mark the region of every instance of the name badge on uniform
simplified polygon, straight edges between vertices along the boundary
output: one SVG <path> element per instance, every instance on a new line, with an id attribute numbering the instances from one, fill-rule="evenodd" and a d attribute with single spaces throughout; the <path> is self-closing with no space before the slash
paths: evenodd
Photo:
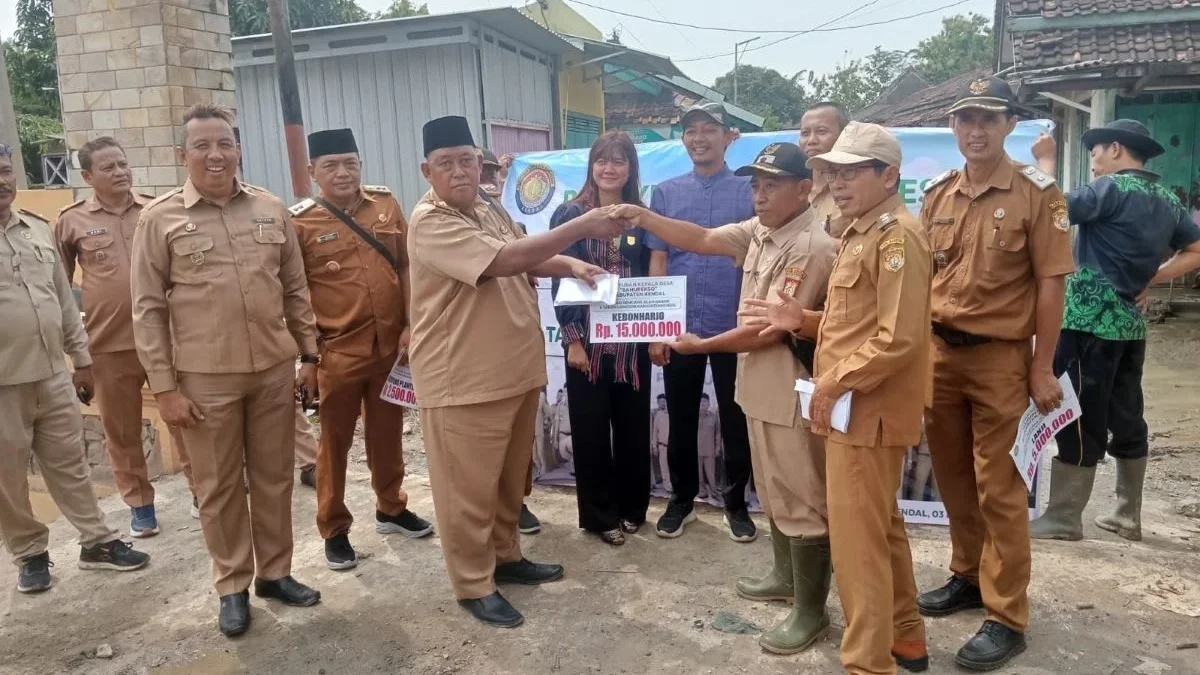
<path id="1" fill-rule="evenodd" d="M 339 233 L 333 232 L 321 235 L 317 238 L 317 243 L 324 243 L 336 240 L 339 238 Z"/>
<path id="2" fill-rule="evenodd" d="M 944 225 L 953 224 L 956 220 L 952 217 L 934 217 L 933 220 L 933 224 L 938 225 Z"/>
<path id="3" fill-rule="evenodd" d="M 269 216 L 255 217 L 252 222 L 259 225 L 266 224 L 272 224 L 276 222 L 276 218 Z"/>
<path id="4" fill-rule="evenodd" d="M 97 236 L 106 234 L 109 232 L 108 228 L 100 228 L 86 231 L 86 236 Z"/>
<path id="5" fill-rule="evenodd" d="M 796 267 L 789 267 L 784 270 L 785 278 L 783 292 L 788 295 L 795 297 L 803 281 L 806 277 L 806 271 Z"/>

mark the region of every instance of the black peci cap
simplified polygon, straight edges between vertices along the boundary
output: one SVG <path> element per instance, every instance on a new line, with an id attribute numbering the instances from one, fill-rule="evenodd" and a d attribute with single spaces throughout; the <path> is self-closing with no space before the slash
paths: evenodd
<path id="1" fill-rule="evenodd" d="M 465 146 L 476 147 L 469 125 L 465 117 L 457 116 L 445 116 L 427 122 L 423 127 L 423 153 L 426 158 L 433 152 L 440 149 Z"/>
<path id="2" fill-rule="evenodd" d="M 359 152 L 352 130 L 347 128 L 315 132 L 307 136 L 310 160 L 323 156 L 329 155 L 355 153 Z"/>

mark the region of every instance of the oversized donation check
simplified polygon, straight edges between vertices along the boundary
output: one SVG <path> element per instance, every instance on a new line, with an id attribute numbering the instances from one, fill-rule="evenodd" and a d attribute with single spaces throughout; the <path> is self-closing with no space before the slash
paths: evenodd
<path id="1" fill-rule="evenodd" d="M 1066 426 L 1079 420 L 1081 416 L 1081 408 L 1069 377 L 1065 374 L 1058 379 L 1063 392 L 1063 400 L 1059 407 L 1044 416 L 1039 413 L 1036 406 L 1032 403 L 1020 419 L 1016 442 L 1010 453 L 1028 489 L 1032 490 L 1042 454 L 1055 435 Z"/>
<path id="2" fill-rule="evenodd" d="M 590 305 L 590 343 L 649 342 L 669 342 L 686 332 L 686 277 L 682 276 L 659 277 L 621 278 L 618 283 L 616 303 L 612 305 Z"/>
<path id="3" fill-rule="evenodd" d="M 387 402 L 404 407 L 414 409 L 418 408 L 411 372 L 407 366 L 401 366 L 399 356 L 382 389 L 380 398 Z"/>

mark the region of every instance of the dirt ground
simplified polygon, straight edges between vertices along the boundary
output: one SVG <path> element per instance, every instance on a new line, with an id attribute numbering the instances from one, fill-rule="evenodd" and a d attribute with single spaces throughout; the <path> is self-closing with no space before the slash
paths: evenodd
<path id="1" fill-rule="evenodd" d="M 147 569 L 126 575 L 78 571 L 74 529 L 60 519 L 53 523 L 51 549 L 57 586 L 39 597 L 17 595 L 11 577 L 0 580 L 9 591 L 0 593 L 0 674 L 176 675 L 400 673 L 415 675 L 667 674 L 674 675 L 837 673 L 842 618 L 835 596 L 829 601 L 835 630 L 814 649 L 794 657 L 774 657 L 761 652 L 754 635 L 718 633 L 711 623 L 724 610 L 767 628 L 784 615 L 785 606 L 744 602 L 733 593 L 733 578 L 765 568 L 771 547 L 766 537 L 747 545 L 733 543 L 722 532 L 719 512 L 707 508 L 680 540 L 659 540 L 648 527 L 620 550 L 607 547 L 576 529 L 573 493 L 563 490 L 537 489 L 530 502 L 545 524 L 543 533 L 523 540 L 530 559 L 563 562 L 569 571 L 564 582 L 536 588 L 505 588 L 506 595 L 527 615 L 526 625 L 514 630 L 489 629 L 474 622 L 452 601 L 437 538 L 414 541 L 374 534 L 369 479 L 361 452 L 349 478 L 348 501 L 360 521 L 351 538 L 364 559 L 355 572 L 327 571 L 314 522 L 315 493 L 298 485 L 295 494 L 295 576 L 323 591 L 321 605 L 299 610 L 253 599 L 251 632 L 233 642 L 216 632 L 216 602 L 198 522 L 189 518 L 187 492 L 182 476 L 158 481 L 161 536 L 136 543 L 155 557 Z M 1178 321 L 1152 328 L 1145 384 L 1152 453 L 1145 508 L 1146 541 L 1135 545 L 1093 528 L 1090 516 L 1112 506 L 1113 465 L 1102 465 L 1087 520 L 1086 541 L 1078 543 L 1035 543 L 1029 652 L 999 672 L 1012 674 L 1151 675 L 1200 673 L 1200 522 L 1175 513 L 1179 502 L 1200 497 L 1200 323 Z M 910 527 L 919 586 L 929 588 L 945 580 L 949 543 L 944 527 Z M 928 621 L 933 673 L 953 673 L 953 652 L 980 625 L 980 613 Z M 433 515 L 419 438 L 409 437 L 411 508 L 421 515 Z M 115 496 L 102 500 L 112 523 L 127 527 L 128 512 Z M 109 660 L 93 656 L 102 643 L 115 652 Z M 660 515 L 663 503 L 655 503 L 650 518 Z"/>

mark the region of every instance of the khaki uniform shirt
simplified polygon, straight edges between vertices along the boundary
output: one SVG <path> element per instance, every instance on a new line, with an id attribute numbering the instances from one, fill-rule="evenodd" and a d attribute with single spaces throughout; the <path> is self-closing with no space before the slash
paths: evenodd
<path id="1" fill-rule="evenodd" d="M 407 320 L 407 310 L 399 277 L 393 266 L 369 244 L 326 209 L 310 199 L 292 207 L 293 221 L 302 255 L 322 349 L 368 361 L 375 358 L 394 361 L 399 347 L 399 339 Z M 347 215 L 384 245 L 403 266 L 407 265 L 406 222 L 400 205 L 386 188 L 363 186 L 360 203 Z"/>
<path id="2" fill-rule="evenodd" d="M 825 300 L 827 280 L 836 254 L 836 241 L 823 231 L 811 208 L 775 231 L 762 226 L 757 217 L 740 223 L 721 226 L 713 230 L 738 252 L 733 259 L 743 270 L 741 299 L 775 299 L 780 289 L 799 299 L 806 309 L 818 310 Z M 795 379 L 809 375 L 785 343 L 781 341 L 748 353 L 739 354 L 735 400 L 748 416 L 772 424 L 793 427 L 801 417 L 797 414 L 798 394 L 794 391 Z"/>
<path id="3" fill-rule="evenodd" d="M 847 224 L 841 220 L 840 213 L 828 184 L 823 184 L 818 187 L 815 186 L 810 196 L 810 206 L 819 225 L 822 229 L 836 239 L 841 237 Z"/>
<path id="4" fill-rule="evenodd" d="M 483 273 L 504 246 L 525 236 L 506 213 L 477 198 L 468 214 L 452 208 L 430 191 L 417 204 L 411 216 L 408 240 L 412 309 L 410 361 L 417 397 L 422 407 L 441 407 L 489 402 L 517 396 L 547 384 L 544 339 L 536 294 L 525 275 L 485 279 Z"/>
<path id="5" fill-rule="evenodd" d="M 66 271 L 58 261 L 57 248 L 49 223 L 35 214 L 14 208 L 8 221 L 0 224 L 0 386 L 24 384 L 47 379 L 65 370 L 64 351 L 69 354 L 76 368 L 89 367 L 91 363 L 87 338 Z"/>
<path id="6" fill-rule="evenodd" d="M 932 288 L 932 321 L 971 334 L 1003 340 L 1027 340 L 1035 334 L 1037 280 L 1069 274 L 1074 270 L 1066 202 L 1054 180 L 1033 167 L 1020 165 L 1006 157 L 989 177 L 982 192 L 972 198 L 965 171 L 952 171 L 936 179 L 927 188 L 920 216 L 934 254 L 935 272 Z"/>
<path id="7" fill-rule="evenodd" d="M 262 188 L 239 183 L 231 200 L 222 208 L 202 197 L 190 181 L 158 198 L 143 208 L 134 239 L 132 274 L 135 343 L 153 393 L 176 390 L 176 372 L 215 373 L 258 373 L 297 357 L 297 346 L 303 354 L 317 354 L 315 325 L 305 278 L 303 262 L 289 212 L 279 199 Z"/>
<path id="8" fill-rule="evenodd" d="M 716 457 L 720 434 L 718 414 L 710 410 L 700 412 L 697 427 L 697 456 L 702 457 Z"/>
<path id="9" fill-rule="evenodd" d="M 656 410 L 653 411 L 652 423 L 653 437 L 654 444 L 666 446 L 669 440 L 669 416 L 667 410 Z"/>
<path id="10" fill-rule="evenodd" d="M 868 447 L 907 446 L 919 443 L 923 410 L 932 392 L 930 361 L 930 282 L 932 275 L 932 258 L 924 229 L 896 194 L 848 226 L 830 278 L 829 295 L 820 327 L 814 366 L 817 378 L 830 378 L 853 392 L 848 433 L 833 431 L 830 437 L 844 444 Z"/>
<path id="11" fill-rule="evenodd" d="M 132 298 L 130 288 L 130 273 L 132 242 L 141 209 L 154 198 L 134 193 L 132 203 L 120 213 L 108 211 L 95 196 L 76 202 L 60 211 L 55 227 L 55 233 L 62 261 L 69 278 L 74 278 L 77 260 L 82 270 L 81 288 L 82 308 L 92 353 L 108 353 L 134 350 Z"/>

